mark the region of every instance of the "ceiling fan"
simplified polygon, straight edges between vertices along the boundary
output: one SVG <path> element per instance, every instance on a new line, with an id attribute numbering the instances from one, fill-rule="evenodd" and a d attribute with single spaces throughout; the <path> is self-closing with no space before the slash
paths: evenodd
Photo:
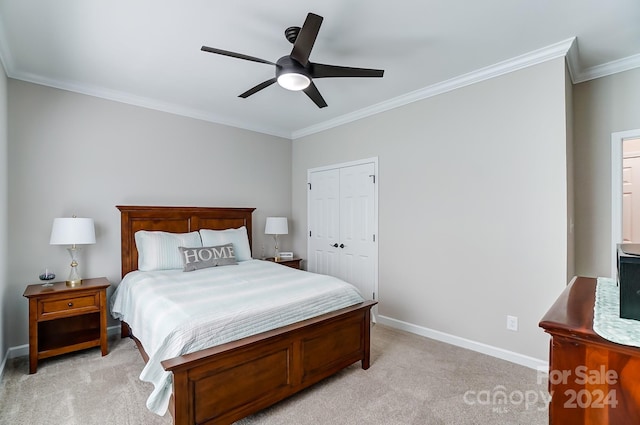
<path id="1" fill-rule="evenodd" d="M 326 107 L 327 104 L 313 82 L 313 78 L 348 77 L 382 77 L 385 70 L 347 67 L 322 64 L 310 62 L 309 57 L 319 31 L 323 18 L 313 13 L 309 13 L 302 27 L 290 27 L 285 30 L 285 38 L 294 45 L 291 53 L 278 59 L 276 63 L 255 57 L 215 48 L 204 46 L 200 47 L 203 51 L 276 66 L 275 77 L 261 83 L 238 96 L 242 98 L 246 98 L 271 85 L 276 82 L 287 90 L 302 91 L 320 108 Z"/>

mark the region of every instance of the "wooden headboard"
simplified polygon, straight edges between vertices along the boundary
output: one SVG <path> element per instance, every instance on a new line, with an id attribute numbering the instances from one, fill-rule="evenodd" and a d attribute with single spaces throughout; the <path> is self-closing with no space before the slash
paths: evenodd
<path id="1" fill-rule="evenodd" d="M 121 211 L 121 256 L 122 276 L 138 268 L 138 255 L 135 243 L 134 234 L 139 230 L 163 231 L 175 233 L 183 233 L 205 229 L 221 230 L 246 226 L 250 247 L 252 242 L 252 213 L 256 208 L 195 207 L 151 206 L 115 206 Z"/>

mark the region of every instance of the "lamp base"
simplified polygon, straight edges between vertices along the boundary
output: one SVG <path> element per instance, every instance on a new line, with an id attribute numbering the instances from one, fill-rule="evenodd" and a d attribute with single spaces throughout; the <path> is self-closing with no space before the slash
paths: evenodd
<path id="1" fill-rule="evenodd" d="M 66 287 L 77 287 L 82 285 L 82 281 L 77 269 L 78 264 L 76 260 L 76 257 L 79 250 L 74 245 L 70 248 L 67 249 L 72 259 L 70 273 L 68 278 L 66 281 Z"/>
<path id="2" fill-rule="evenodd" d="M 82 285 L 82 280 L 80 279 L 78 280 L 67 280 L 66 282 L 66 286 L 69 287 L 78 287 Z"/>
<path id="3" fill-rule="evenodd" d="M 278 235 L 276 234 L 274 235 L 275 243 L 274 256 L 274 260 L 275 262 L 279 262 L 280 261 L 280 257 L 278 243 Z"/>

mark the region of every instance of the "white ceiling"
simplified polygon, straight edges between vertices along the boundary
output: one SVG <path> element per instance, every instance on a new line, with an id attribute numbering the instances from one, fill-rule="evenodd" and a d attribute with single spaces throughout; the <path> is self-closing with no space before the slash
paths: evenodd
<path id="1" fill-rule="evenodd" d="M 399 0 L 395 2 L 376 0 L 271 1 L 249 0 L 214 1 L 210 0 L 0 0 L 0 57 L 10 77 L 271 134 L 293 138 L 548 59 L 566 54 L 574 83 L 640 66 L 640 0 Z M 290 92 L 275 84 L 244 100 L 236 96 L 257 84 L 274 76 L 273 66 L 202 52 L 199 47 L 206 45 L 262 58 L 274 62 L 292 50 L 283 33 L 288 26 L 302 26 L 308 11 L 325 17 L 309 60 L 333 65 L 385 69 L 384 78 L 325 78 L 314 81 L 329 106 L 321 110 L 302 92 Z"/>

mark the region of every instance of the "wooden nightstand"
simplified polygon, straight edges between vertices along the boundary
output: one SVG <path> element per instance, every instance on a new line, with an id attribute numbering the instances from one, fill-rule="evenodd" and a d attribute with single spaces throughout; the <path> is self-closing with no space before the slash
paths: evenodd
<path id="1" fill-rule="evenodd" d="M 27 286 L 23 296 L 29 299 L 29 373 L 33 375 L 37 370 L 38 360 L 75 351 L 97 346 L 101 346 L 102 356 L 108 353 L 106 324 L 107 324 L 106 289 L 110 286 L 110 282 L 105 278 L 82 279 L 82 285 L 74 288 L 67 287 L 65 282 L 57 282 L 48 287 L 37 284 Z"/>
<path id="2" fill-rule="evenodd" d="M 301 269 L 301 263 L 302 259 L 300 258 L 291 258 L 287 259 L 281 259 L 276 263 L 280 264 L 293 268 L 297 269 Z M 264 260 L 273 262 L 275 261 L 274 257 L 269 257 Z"/>

